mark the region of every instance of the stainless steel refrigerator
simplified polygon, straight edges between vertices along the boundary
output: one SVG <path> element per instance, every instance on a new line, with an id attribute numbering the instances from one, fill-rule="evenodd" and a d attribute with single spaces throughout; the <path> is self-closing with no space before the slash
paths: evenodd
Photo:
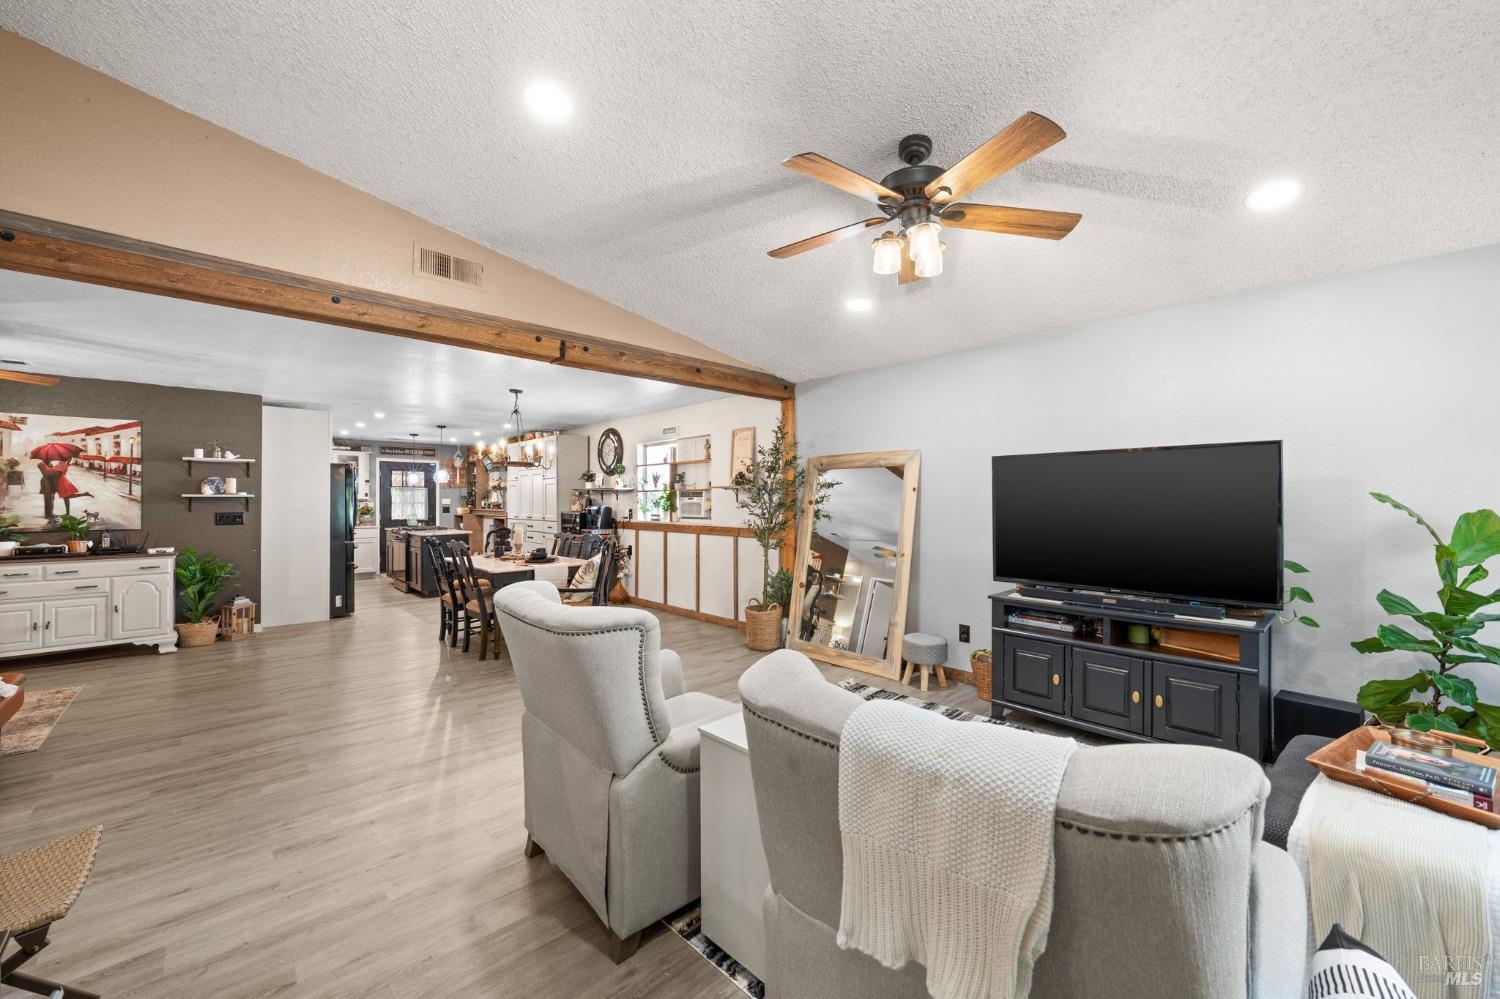
<path id="1" fill-rule="evenodd" d="M 330 513 L 330 617 L 341 617 L 354 613 L 354 593 L 356 563 L 354 534 L 357 500 L 357 475 L 355 467 L 342 463 L 332 463 L 331 468 Z"/>

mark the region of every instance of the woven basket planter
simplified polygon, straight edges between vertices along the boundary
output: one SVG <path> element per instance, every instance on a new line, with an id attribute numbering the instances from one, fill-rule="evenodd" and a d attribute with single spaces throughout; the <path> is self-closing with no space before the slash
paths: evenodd
<path id="1" fill-rule="evenodd" d="M 745 607 L 747 646 L 752 651 L 771 651 L 779 648 L 781 643 L 781 631 L 782 613 L 779 603 L 763 607 L 757 604 Z"/>
<path id="2" fill-rule="evenodd" d="M 196 623 L 182 623 L 175 626 L 178 636 L 178 647 L 196 647 L 210 645 L 216 640 L 219 627 L 219 623 L 215 618 Z"/>
<path id="3" fill-rule="evenodd" d="M 970 656 L 970 665 L 972 681 L 981 700 L 988 701 L 992 699 L 992 656 L 989 650 L 976 650 Z"/>

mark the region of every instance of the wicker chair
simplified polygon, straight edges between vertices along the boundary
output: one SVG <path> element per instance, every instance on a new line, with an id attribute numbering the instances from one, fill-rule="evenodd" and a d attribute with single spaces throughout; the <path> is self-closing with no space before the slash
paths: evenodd
<path id="1" fill-rule="evenodd" d="M 96 825 L 37 847 L 0 857 L 0 931 L 0 959 L 12 939 L 20 949 L 0 962 L 0 984 L 37 995 L 70 999 L 99 999 L 97 994 L 32 976 L 17 970 L 49 944 L 48 931 L 53 923 L 63 918 L 77 899 L 90 874 L 103 828 Z"/>

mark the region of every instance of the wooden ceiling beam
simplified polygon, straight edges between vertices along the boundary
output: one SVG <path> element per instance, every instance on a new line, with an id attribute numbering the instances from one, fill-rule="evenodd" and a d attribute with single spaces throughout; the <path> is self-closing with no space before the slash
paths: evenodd
<path id="1" fill-rule="evenodd" d="M 74 280 L 559 364 L 565 366 L 778 400 L 793 398 L 794 385 L 771 374 L 528 322 L 432 304 L 138 240 L 0 209 L 0 268 Z"/>

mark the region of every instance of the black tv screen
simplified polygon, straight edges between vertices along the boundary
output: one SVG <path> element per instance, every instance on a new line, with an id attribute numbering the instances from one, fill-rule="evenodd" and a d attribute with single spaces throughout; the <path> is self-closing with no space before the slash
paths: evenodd
<path id="1" fill-rule="evenodd" d="M 1121 450 L 1002 456 L 992 458 L 994 576 L 996 580 L 1094 590 L 1104 590 L 1235 605 L 1274 607 L 1281 606 L 1282 514 L 1281 445 L 1280 441 Z"/>

